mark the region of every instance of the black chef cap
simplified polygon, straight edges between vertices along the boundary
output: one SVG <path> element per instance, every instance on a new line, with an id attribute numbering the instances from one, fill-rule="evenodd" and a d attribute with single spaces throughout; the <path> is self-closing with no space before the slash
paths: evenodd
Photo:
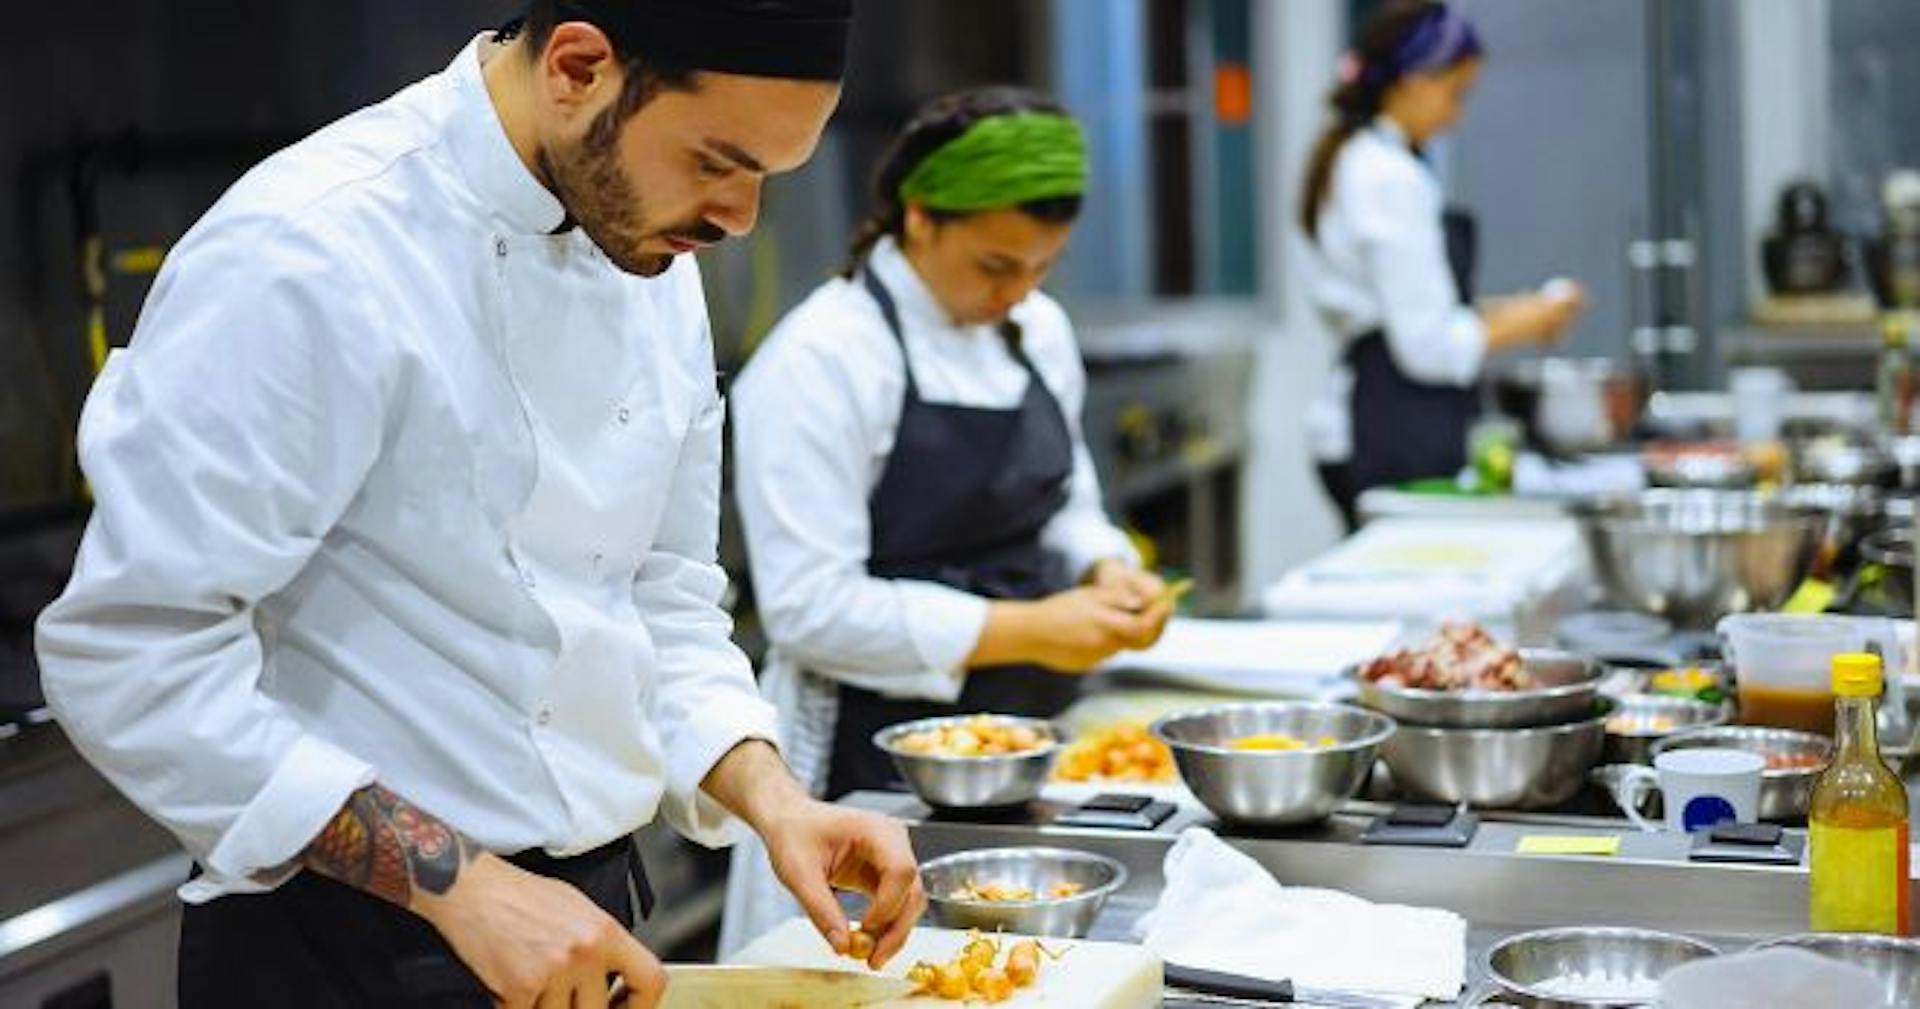
<path id="1" fill-rule="evenodd" d="M 557 5 L 558 20 L 584 20 L 602 28 L 620 51 L 669 66 L 754 76 L 837 81 L 843 76 L 852 14 L 852 0 L 562 0 Z"/>

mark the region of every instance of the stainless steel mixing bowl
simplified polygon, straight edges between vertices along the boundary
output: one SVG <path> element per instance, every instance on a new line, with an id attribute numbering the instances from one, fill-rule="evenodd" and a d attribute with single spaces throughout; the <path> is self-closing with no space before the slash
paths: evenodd
<path id="1" fill-rule="evenodd" d="M 1604 760 L 1610 763 L 1650 764 L 1654 746 L 1662 740 L 1685 731 L 1724 724 L 1730 716 L 1729 707 L 1688 698 L 1650 694 L 1636 694 L 1618 699 L 1616 711 L 1607 721 Z"/>
<path id="2" fill-rule="evenodd" d="M 1048 847 L 1016 847 L 965 851 L 934 859 L 920 866 L 922 880 L 934 918 L 943 927 L 1080 939 L 1087 934 L 1109 896 L 1124 886 L 1128 875 L 1122 863 L 1095 853 Z M 989 884 L 1030 889 L 1037 895 L 1030 901 L 981 901 L 955 893 L 968 886 Z M 1063 883 L 1079 885 L 1078 893 L 1062 897 L 1046 896 L 1053 887 Z"/>
<path id="3" fill-rule="evenodd" d="M 1868 970 L 1885 984 L 1885 1009 L 1903 1009 L 1920 1005 L 1920 940 L 1882 935 L 1843 933 L 1804 933 L 1762 942 L 1754 948 L 1789 947 L 1802 949 Z"/>
<path id="4" fill-rule="evenodd" d="M 1369 681 L 1359 675 L 1358 667 L 1349 670 L 1363 704 L 1395 719 L 1399 724 L 1444 727 L 1511 727 L 1559 724 L 1574 720 L 1591 711 L 1605 670 L 1593 660 L 1567 652 L 1539 649 L 1521 650 L 1523 664 L 1539 686 L 1524 690 L 1440 690 L 1413 688 Z"/>
<path id="5" fill-rule="evenodd" d="M 1381 749 L 1396 788 L 1415 800 L 1470 804 L 1482 808 L 1537 809 L 1560 804 L 1576 794 L 1601 756 L 1605 739 L 1604 723 L 1611 711 L 1610 703 L 1596 702 L 1589 717 L 1562 725 L 1518 728 L 1470 729 L 1400 726 Z"/>
<path id="6" fill-rule="evenodd" d="M 905 735 L 969 721 L 980 716 L 962 715 L 921 719 L 890 726 L 874 734 L 873 744 L 889 755 L 912 791 L 932 807 L 957 809 L 984 808 L 1016 805 L 1037 797 L 1062 746 L 1059 732 L 1046 720 L 1002 715 L 987 716 L 999 724 L 1030 726 L 1047 741 L 1038 749 L 1012 754 L 973 756 L 943 756 L 905 752 L 894 745 Z"/>
<path id="7" fill-rule="evenodd" d="M 1585 503 L 1577 507 L 1596 572 L 1611 595 L 1624 605 L 1667 618 L 1684 627 L 1703 628 L 1729 613 L 1778 608 L 1802 582 L 1815 558 L 1826 518 L 1820 511 L 1745 492 L 1695 489 L 1646 491 L 1638 496 Z"/>
<path id="8" fill-rule="evenodd" d="M 1329 703 L 1274 701 L 1228 704 L 1168 716 L 1155 722 L 1151 731 L 1171 748 L 1182 779 L 1203 805 L 1222 819 L 1255 825 L 1290 825 L 1322 820 L 1358 790 L 1372 766 L 1380 744 L 1396 731 L 1392 719 L 1357 707 Z M 1258 751 L 1230 748 L 1232 741 L 1263 734 L 1286 734 L 1310 743 L 1330 735 L 1337 743 L 1287 751 Z"/>
<path id="9" fill-rule="evenodd" d="M 1719 951 L 1709 944 L 1680 935 L 1635 928 L 1571 927 L 1539 930 L 1513 936 L 1492 946 L 1482 959 L 1489 980 L 1497 986 L 1505 1002 L 1535 1009 L 1589 1009 L 1646 1005 L 1658 1001 L 1658 980 L 1668 971 L 1689 962 L 1718 955 Z"/>

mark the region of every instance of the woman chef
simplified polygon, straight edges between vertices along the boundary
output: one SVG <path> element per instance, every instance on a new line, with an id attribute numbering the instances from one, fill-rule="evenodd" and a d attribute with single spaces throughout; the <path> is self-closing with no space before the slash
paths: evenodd
<path id="1" fill-rule="evenodd" d="M 1475 240 L 1472 218 L 1443 208 L 1441 188 L 1421 156 L 1424 146 L 1457 123 L 1485 56 L 1473 25 L 1452 7 L 1429 0 L 1393 0 L 1364 24 L 1354 51 L 1346 55 L 1331 101 L 1336 117 L 1316 145 L 1308 167 L 1300 220 L 1313 246 L 1310 294 L 1341 346 L 1341 360 L 1308 421 L 1309 436 L 1325 487 L 1351 527 L 1358 493 L 1371 487 L 1453 474 L 1464 464 L 1467 430 L 1479 408 L 1478 380 L 1489 353 L 1553 344 L 1576 316 L 1584 297 L 1578 285 L 1559 279 L 1534 292 L 1473 305 L 1472 281 Z"/>
<path id="2" fill-rule="evenodd" d="M 858 232 L 845 274 L 824 284 L 780 323 L 737 382 L 733 392 L 737 490 L 758 604 L 772 648 L 762 687 L 783 711 L 783 749 L 798 774 L 825 796 L 898 785 L 890 759 L 870 743 L 875 730 L 922 716 L 979 712 L 1056 716 L 1077 696 L 1080 673 L 1121 649 L 1146 647 L 1157 639 L 1172 608 L 1160 579 L 1139 569 L 1128 539 L 1102 512 L 1099 486 L 1078 426 L 1086 382 L 1070 324 L 1060 306 L 1037 289 L 1065 247 L 1086 183 L 1085 145 L 1078 125 L 1055 104 L 1031 92 L 999 86 L 942 97 L 919 110 L 890 148 L 875 178 L 876 211 Z M 723 948 L 772 926 L 779 895 L 757 850 L 736 855 Z"/>

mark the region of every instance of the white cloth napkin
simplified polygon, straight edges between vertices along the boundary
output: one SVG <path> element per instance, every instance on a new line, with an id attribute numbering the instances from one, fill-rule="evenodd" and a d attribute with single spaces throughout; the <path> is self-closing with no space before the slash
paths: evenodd
<path id="1" fill-rule="evenodd" d="M 1466 921 L 1458 915 L 1441 909 L 1375 904 L 1336 890 L 1282 886 L 1259 864 L 1201 827 L 1184 831 L 1164 861 L 1165 886 L 1157 905 L 1135 924 L 1135 938 L 1172 963 L 1275 980 L 1290 979 L 1298 986 L 1406 997 L 1403 1005 L 1414 1006 L 1426 998 L 1451 999 L 1458 995 L 1465 979 Z"/>

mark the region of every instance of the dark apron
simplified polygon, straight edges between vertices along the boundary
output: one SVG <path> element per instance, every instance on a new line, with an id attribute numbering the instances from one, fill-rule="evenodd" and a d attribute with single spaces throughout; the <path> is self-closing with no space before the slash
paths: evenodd
<path id="1" fill-rule="evenodd" d="M 421 917 L 376 897 L 311 871 L 302 871 L 274 890 L 263 894 L 235 894 L 183 909 L 179 956 L 178 992 L 180 1009 L 216 1009 L 271 1006 L 277 1009 L 491 1009 L 495 1001 L 434 928 Z M 652 910 L 653 896 L 631 837 L 564 860 L 534 850 L 507 859 L 525 870 L 572 884 L 625 927 L 632 928 L 636 899 L 643 917 Z"/>
<path id="2" fill-rule="evenodd" d="M 1345 361 L 1353 376 L 1351 407 L 1354 451 L 1341 492 L 1353 496 L 1375 486 L 1390 486 L 1418 479 L 1453 476 L 1465 465 L 1467 432 L 1480 411 L 1481 397 L 1477 386 L 1430 385 L 1407 377 L 1394 362 L 1384 332 L 1377 329 L 1358 336 L 1346 349 Z M 1462 305 L 1472 302 L 1477 240 L 1474 218 L 1462 210 L 1449 209 L 1443 215 L 1447 260 Z"/>
<path id="3" fill-rule="evenodd" d="M 893 298 L 869 269 L 862 275 L 899 345 L 905 370 L 905 392 L 893 449 L 870 500 L 871 546 L 867 571 L 876 578 L 932 581 L 990 599 L 1034 600 L 1070 587 L 1074 575 L 1039 542 L 1042 528 L 1066 504 L 1073 467 L 1073 442 L 1064 413 L 1021 348 L 1018 328 L 1009 321 L 1000 331 L 1028 376 L 1027 392 L 1018 408 L 996 409 L 929 403 L 920 398 Z M 904 787 L 889 759 L 870 742 L 875 731 L 900 722 L 938 715 L 984 712 L 1053 717 L 1078 697 L 1078 678 L 1024 665 L 970 670 L 957 704 L 891 698 L 841 683 L 826 794 L 833 798 L 854 790 Z"/>

